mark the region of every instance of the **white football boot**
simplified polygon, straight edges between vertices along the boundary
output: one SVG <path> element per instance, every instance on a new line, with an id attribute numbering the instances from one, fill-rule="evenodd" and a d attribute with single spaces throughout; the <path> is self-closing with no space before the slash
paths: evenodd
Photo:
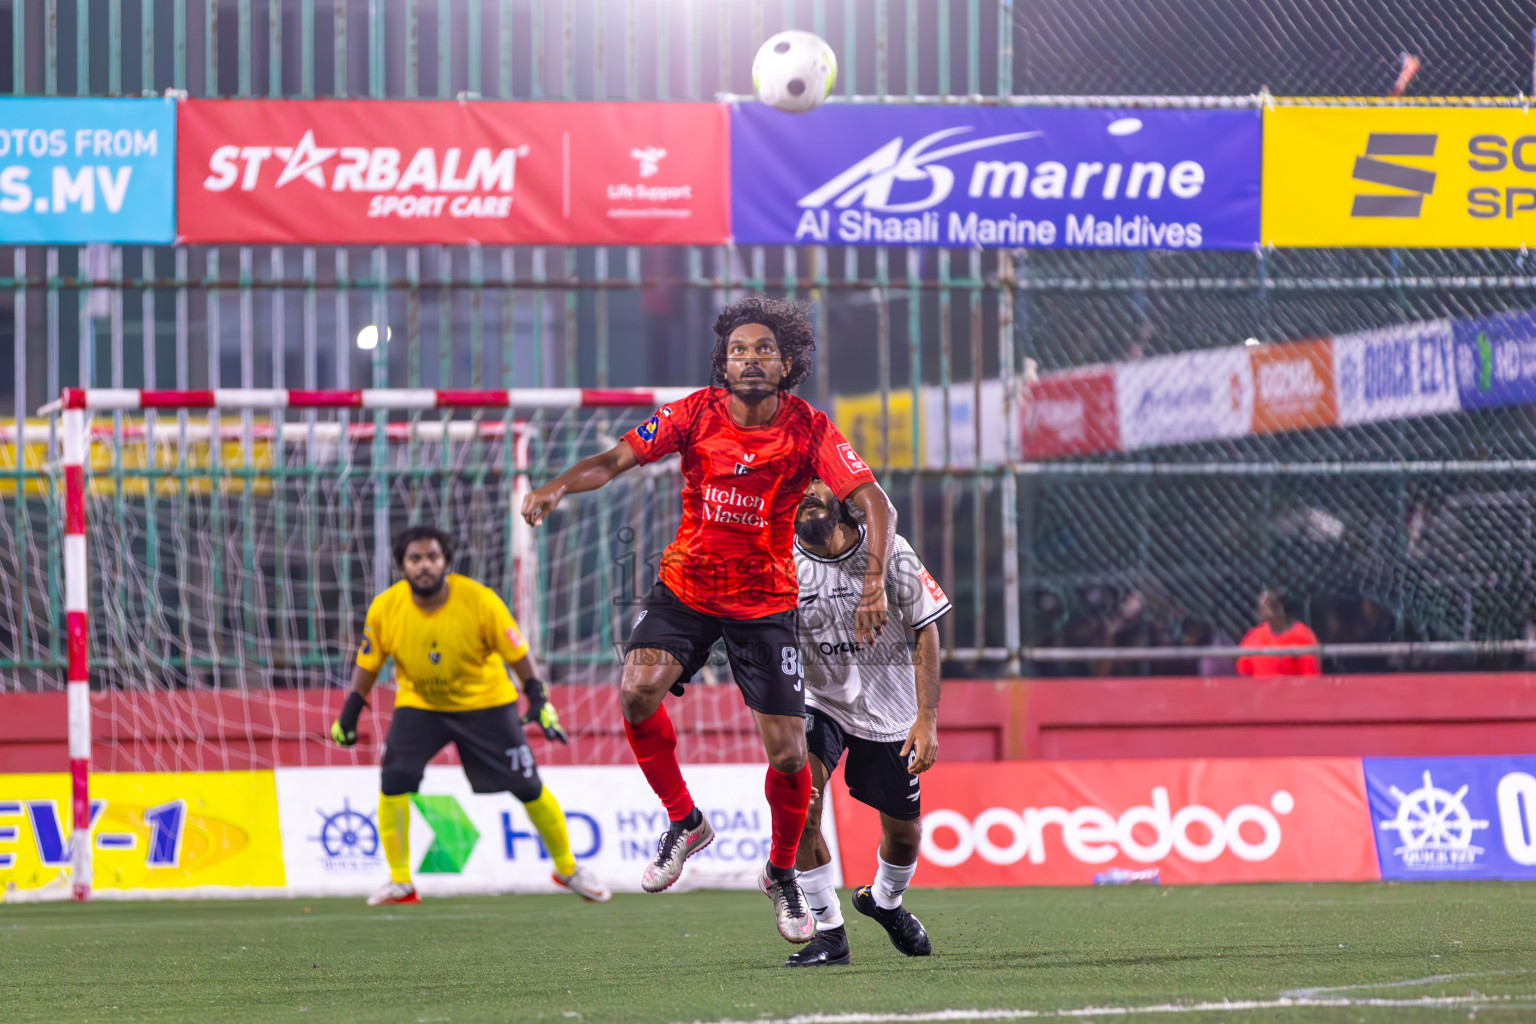
<path id="1" fill-rule="evenodd" d="M 570 875 L 562 875 L 557 871 L 552 873 L 551 877 L 556 884 L 573 892 L 590 902 L 603 903 L 611 900 L 611 893 L 598 879 L 594 873 L 585 867 L 578 865 Z"/>
<path id="2" fill-rule="evenodd" d="M 368 906 L 416 904 L 420 902 L 419 896 L 412 883 L 404 883 L 388 882 L 367 899 Z"/>
<path id="3" fill-rule="evenodd" d="M 758 879 L 758 887 L 774 904 L 777 927 L 782 937 L 791 943 L 800 944 L 809 942 L 816 934 L 816 923 L 797 880 L 793 877 L 781 881 L 773 878 L 765 865 Z"/>
<path id="4" fill-rule="evenodd" d="M 660 839 L 657 853 L 642 875 L 642 888 L 648 892 L 660 892 L 674 884 L 680 876 L 686 859 L 706 848 L 714 840 L 715 834 L 707 818 L 701 815 L 699 825 L 691 829 L 682 828 L 680 823 L 674 823 Z"/>

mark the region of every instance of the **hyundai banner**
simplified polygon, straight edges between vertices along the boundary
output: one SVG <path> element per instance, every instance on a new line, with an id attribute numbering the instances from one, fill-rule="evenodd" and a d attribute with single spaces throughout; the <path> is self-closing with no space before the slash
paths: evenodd
<path id="1" fill-rule="evenodd" d="M 1475 879 L 1536 879 L 1536 756 L 1457 758 L 1365 758 L 1364 768 L 1382 878 L 1396 880 Z"/>
<path id="2" fill-rule="evenodd" d="M 175 103 L 166 99 L 7 99 L 0 102 L 0 242 L 11 244 L 136 243 L 167 244 L 173 240 L 175 133 Z"/>
<path id="3" fill-rule="evenodd" d="M 351 244 L 718 244 L 728 239 L 727 115 L 721 105 L 693 103 L 540 103 L 415 101 L 188 100 L 180 106 L 178 235 L 183 242 Z"/>
<path id="4" fill-rule="evenodd" d="M 521 803 L 508 793 L 475 794 L 458 766 L 428 766 L 419 794 L 412 794 L 410 845 L 413 880 L 424 895 L 514 891 L 561 892 L 551 879 L 552 863 Z M 275 774 L 289 890 L 294 894 L 365 895 L 389 880 L 378 832 L 378 769 L 373 767 L 278 769 Z M 541 767 L 541 776 L 562 805 L 575 858 L 615 891 L 638 891 L 640 878 L 667 826 L 666 813 L 637 768 L 613 766 Z M 689 787 L 717 834 L 710 847 L 692 858 L 676 888 L 752 888 L 770 847 L 771 824 L 761 765 L 706 765 L 687 768 Z M 836 831 L 829 814 L 822 823 L 836 862 Z"/>
<path id="5" fill-rule="evenodd" d="M 922 836 L 916 886 L 1088 885 L 1096 874 L 1115 867 L 1138 870 L 1156 868 L 1162 883 L 1371 880 L 1378 877 L 1375 848 L 1364 822 L 1367 812 L 1360 760 L 1350 758 L 1143 760 L 1062 762 L 942 763 L 922 776 Z M 862 885 L 873 878 L 880 829 L 878 813 L 852 799 L 840 778 L 832 786 L 847 885 Z"/>
<path id="6" fill-rule="evenodd" d="M 737 244 L 792 244 L 1155 249 L 1248 249 L 1259 240 L 1261 115 L 1253 110 L 1068 109 L 831 104 L 794 117 L 757 103 L 731 109 L 732 215 Z"/>

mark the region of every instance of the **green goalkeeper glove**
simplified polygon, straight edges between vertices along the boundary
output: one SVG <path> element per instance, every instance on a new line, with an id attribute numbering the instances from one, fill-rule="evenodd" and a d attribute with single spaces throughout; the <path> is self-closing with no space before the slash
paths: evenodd
<path id="1" fill-rule="evenodd" d="M 556 708 L 548 701 L 545 685 L 541 680 L 535 678 L 524 681 L 523 688 L 528 701 L 528 712 L 522 716 L 521 721 L 524 725 L 536 723 L 541 729 L 546 739 L 564 744 L 568 743 L 568 736 L 561 726 Z"/>
<path id="2" fill-rule="evenodd" d="M 336 744 L 342 747 L 352 747 L 357 741 L 357 728 L 361 712 L 367 705 L 363 695 L 353 690 L 348 696 L 339 717 L 331 726 L 331 737 Z"/>

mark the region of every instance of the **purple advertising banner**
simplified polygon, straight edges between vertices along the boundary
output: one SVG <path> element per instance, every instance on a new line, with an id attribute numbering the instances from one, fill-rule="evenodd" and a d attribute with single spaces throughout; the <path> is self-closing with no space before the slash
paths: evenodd
<path id="1" fill-rule="evenodd" d="M 1536 879 L 1536 761 L 1536 757 L 1519 757 L 1407 758 L 1364 758 L 1364 771 L 1382 878 L 1392 880 L 1477 879 Z"/>
<path id="2" fill-rule="evenodd" d="M 730 115 L 733 234 L 737 244 L 790 244 L 1159 249 L 1248 249 L 1259 237 L 1261 121 L 1257 110 L 1066 109 L 832 104 L 803 115 L 789 115 L 757 103 L 736 106 Z"/>
<path id="3" fill-rule="evenodd" d="M 1462 409 L 1536 403 L 1536 315 L 1527 310 L 1456 321 L 1454 325 L 1457 381 Z"/>

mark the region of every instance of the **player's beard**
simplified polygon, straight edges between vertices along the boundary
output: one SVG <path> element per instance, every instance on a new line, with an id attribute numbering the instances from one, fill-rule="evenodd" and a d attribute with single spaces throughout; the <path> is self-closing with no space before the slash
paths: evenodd
<path id="1" fill-rule="evenodd" d="M 841 520 L 840 509 L 835 505 L 823 505 L 818 501 L 810 500 L 802 502 L 802 509 L 820 508 L 825 510 L 825 515 L 817 516 L 809 516 L 797 515 L 795 527 L 796 534 L 804 544 L 814 547 L 825 547 L 834 535 Z"/>
<path id="2" fill-rule="evenodd" d="M 427 599 L 436 596 L 442 589 L 446 580 L 446 571 L 440 574 L 418 577 L 408 577 L 407 582 L 414 595 L 420 598 Z M 417 580 L 425 580 L 420 585 Z"/>
<path id="3" fill-rule="evenodd" d="M 731 384 L 730 390 L 733 395 L 750 404 L 755 405 L 776 394 L 779 390 L 778 382 L 771 382 L 765 376 L 742 376 L 737 378 L 735 382 Z"/>

